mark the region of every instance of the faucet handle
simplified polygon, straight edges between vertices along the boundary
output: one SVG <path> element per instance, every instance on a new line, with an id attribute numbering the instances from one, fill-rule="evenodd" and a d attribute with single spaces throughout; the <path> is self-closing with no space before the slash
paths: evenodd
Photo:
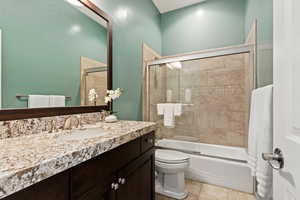
<path id="1" fill-rule="evenodd" d="M 76 128 L 80 128 L 78 129 L 83 130 L 84 128 L 82 121 L 82 119 L 81 115 L 76 115 Z"/>
<path id="2" fill-rule="evenodd" d="M 67 117 L 64 123 L 63 130 L 71 130 L 72 128 L 72 117 L 68 117 L 68 119 Z"/>
<path id="3" fill-rule="evenodd" d="M 55 132 L 56 127 L 55 126 L 54 120 L 51 120 L 50 123 L 51 127 L 50 132 L 51 133 Z"/>

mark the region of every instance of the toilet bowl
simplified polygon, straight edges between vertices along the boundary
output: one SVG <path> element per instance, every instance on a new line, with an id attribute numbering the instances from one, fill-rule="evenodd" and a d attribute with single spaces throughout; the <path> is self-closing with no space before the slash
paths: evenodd
<path id="1" fill-rule="evenodd" d="M 158 149 L 160 150 L 156 150 L 155 156 L 156 176 L 156 186 L 155 188 L 157 193 L 173 198 L 178 199 L 184 199 L 187 195 L 185 187 L 185 178 L 184 174 L 185 170 L 189 167 L 189 156 L 183 153 L 175 151 L 168 150 L 164 150 Z"/>

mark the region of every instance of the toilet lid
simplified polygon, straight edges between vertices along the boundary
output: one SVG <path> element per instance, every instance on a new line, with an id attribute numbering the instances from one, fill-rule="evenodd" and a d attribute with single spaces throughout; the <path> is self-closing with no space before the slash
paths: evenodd
<path id="1" fill-rule="evenodd" d="M 186 162 L 189 158 L 189 156 L 188 155 L 181 152 L 169 150 L 165 150 L 157 149 L 155 153 L 156 161 L 167 163 L 179 163 Z"/>

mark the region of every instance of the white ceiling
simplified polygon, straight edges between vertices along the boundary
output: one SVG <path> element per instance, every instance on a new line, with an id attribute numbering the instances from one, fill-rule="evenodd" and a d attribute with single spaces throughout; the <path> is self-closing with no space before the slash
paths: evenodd
<path id="1" fill-rule="evenodd" d="M 153 2 L 160 12 L 161 13 L 163 13 L 178 9 L 188 6 L 198 3 L 206 1 L 207 0 L 152 0 Z"/>

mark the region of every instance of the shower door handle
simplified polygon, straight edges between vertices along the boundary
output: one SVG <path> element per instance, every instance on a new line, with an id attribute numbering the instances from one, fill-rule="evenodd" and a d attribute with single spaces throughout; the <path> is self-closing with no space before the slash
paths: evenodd
<path id="1" fill-rule="evenodd" d="M 284 166 L 284 158 L 282 152 L 279 148 L 276 148 L 274 151 L 274 153 L 263 153 L 262 156 L 263 160 L 267 161 L 272 168 L 276 170 L 279 170 L 283 168 Z"/>

